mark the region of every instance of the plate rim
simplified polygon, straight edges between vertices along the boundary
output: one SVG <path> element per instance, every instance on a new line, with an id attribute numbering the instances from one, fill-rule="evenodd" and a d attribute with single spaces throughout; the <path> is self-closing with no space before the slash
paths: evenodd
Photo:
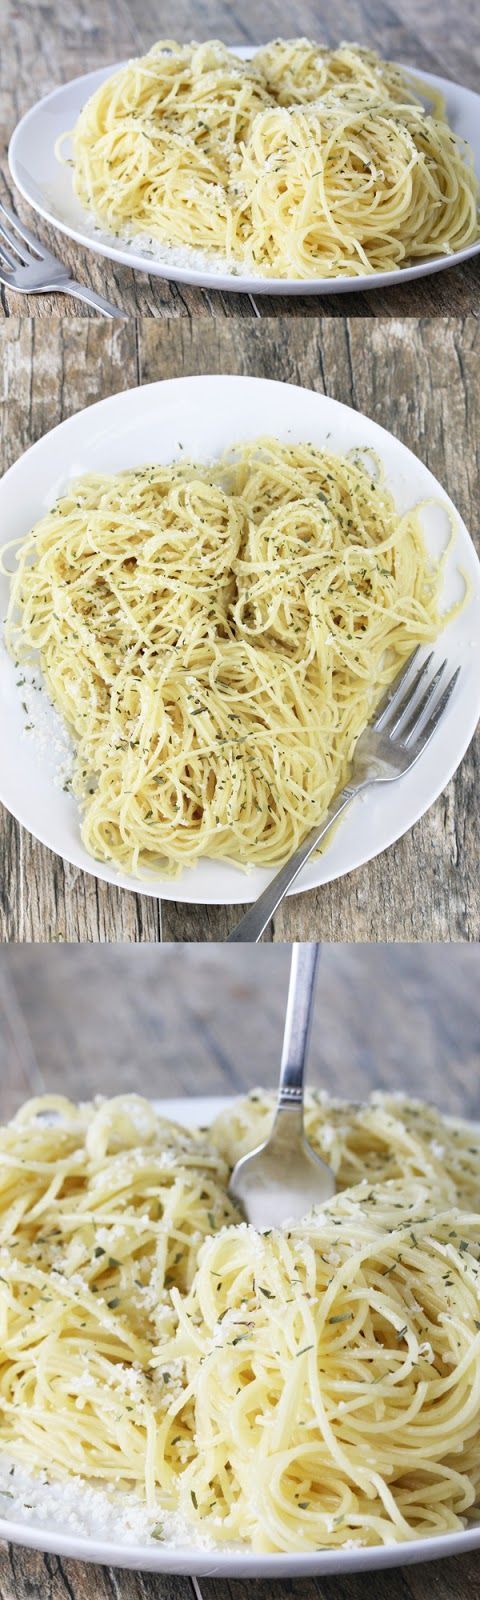
<path id="1" fill-rule="evenodd" d="M 203 1577 L 258 1578 L 274 1577 L 278 1580 L 292 1577 L 329 1576 L 397 1568 L 463 1555 L 480 1547 L 480 1523 L 474 1527 L 448 1534 L 427 1536 L 422 1540 L 406 1541 L 402 1544 L 335 1551 L 259 1554 L 253 1552 L 237 1553 L 183 1546 L 154 1549 L 148 1544 L 115 1544 L 78 1535 L 71 1536 L 32 1525 L 9 1521 L 0 1517 L 0 1538 L 13 1544 L 66 1558 L 121 1569 Z"/>
<path id="2" fill-rule="evenodd" d="M 295 297 L 359 292 L 390 287 L 404 281 L 412 281 L 458 265 L 480 254 L 480 239 L 460 251 L 416 263 L 412 266 L 391 271 L 345 278 L 296 280 L 276 278 L 269 279 L 223 274 L 172 265 L 166 262 L 111 245 L 100 244 L 94 233 L 90 236 L 59 219 L 57 213 L 33 199 L 17 168 L 17 147 L 26 130 L 55 98 L 97 78 L 110 76 L 127 64 L 130 57 L 122 61 L 73 78 L 51 90 L 24 113 L 12 132 L 8 147 L 8 164 L 12 179 L 22 196 L 35 212 L 63 235 L 94 254 L 148 276 L 160 277 L 166 281 L 223 292 Z M 480 125 L 480 94 L 471 88 L 429 72 L 399 63 L 402 69 L 440 89 L 444 94 L 453 89 L 477 102 Z M 242 59 L 251 59 L 262 46 L 238 46 L 227 47 Z"/>
<path id="3" fill-rule="evenodd" d="M 0 1536 L 15 1544 L 64 1557 L 130 1570 L 153 1571 L 202 1577 L 275 1578 L 337 1575 L 415 1565 L 467 1553 L 480 1547 L 480 1522 L 465 1530 L 406 1541 L 400 1544 L 351 1549 L 260 1555 L 251 1551 L 235 1553 L 230 1551 L 180 1546 L 166 1546 L 129 1543 L 117 1545 L 88 1536 L 61 1534 L 0 1516 Z M 160 1115 L 179 1117 L 182 1107 L 187 1109 L 187 1126 L 200 1126 L 206 1115 L 215 1116 L 242 1096 L 238 1094 L 203 1096 L 153 1097 L 152 1103 Z M 198 1107 L 198 1122 L 194 1109 Z"/>
<path id="4" fill-rule="evenodd" d="M 158 380 L 151 383 L 120 390 L 80 409 L 44 433 L 13 462 L 0 481 L 0 487 L 8 480 L 11 485 L 16 474 L 25 470 L 25 462 L 40 454 L 47 440 L 65 430 L 74 429 L 79 419 L 87 415 L 97 418 L 101 408 L 121 408 L 130 402 L 132 396 L 148 396 L 151 392 L 184 385 L 200 388 L 205 382 L 228 386 L 249 387 L 255 384 L 306 395 L 321 407 L 325 405 L 370 424 L 383 442 L 393 441 L 396 448 L 428 475 L 440 500 L 453 510 L 457 526 L 467 540 L 476 575 L 478 588 L 474 591 L 473 600 L 480 601 L 480 558 L 464 521 L 450 497 L 422 460 L 396 435 L 366 414 L 303 385 L 247 374 L 202 373 Z M 260 891 L 251 890 L 251 869 L 231 866 L 231 872 L 236 874 L 235 887 L 227 893 L 214 888 L 205 899 L 200 885 L 200 894 L 182 895 L 182 874 L 177 878 L 134 879 L 111 864 L 80 859 L 80 817 L 77 807 L 77 828 L 78 848 L 65 854 L 47 839 L 43 828 L 33 831 L 23 808 L 18 806 L 12 812 L 0 772 L 0 799 L 15 818 L 31 835 L 65 862 L 94 878 L 126 891 L 146 895 L 150 898 L 197 905 L 240 905 L 253 903 Z M 435 786 L 428 799 L 412 805 L 412 820 L 399 830 L 393 819 L 388 836 L 380 849 L 359 854 L 353 863 L 342 865 L 311 884 L 308 866 L 288 892 L 295 895 L 334 882 L 361 868 L 388 850 L 409 832 L 442 794 L 462 761 L 475 733 L 480 714 L 480 680 L 475 705 L 472 698 L 467 719 L 467 729 L 453 755 L 445 763 L 440 787 Z M 343 825 L 347 829 L 355 812 L 355 803 Z M 274 872 L 262 867 L 266 883 Z M 185 869 L 185 880 L 196 871 L 193 866 Z M 419 757 L 419 766 L 429 755 Z"/>

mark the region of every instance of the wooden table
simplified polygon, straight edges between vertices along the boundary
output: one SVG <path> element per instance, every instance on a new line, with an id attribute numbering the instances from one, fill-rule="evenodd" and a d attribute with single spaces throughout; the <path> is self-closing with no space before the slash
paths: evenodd
<path id="1" fill-rule="evenodd" d="M 0 55 L 0 153 L 6 188 L 25 220 L 37 226 L 30 210 L 13 192 L 6 157 L 8 139 L 21 115 L 43 95 L 73 77 L 146 51 L 159 37 L 175 35 L 182 40 L 220 37 L 228 44 L 256 44 L 280 35 L 320 37 L 331 46 L 346 38 L 374 48 L 387 57 L 478 89 L 480 66 L 480 9 L 470 0 L 458 0 L 454 8 L 444 0 L 335 0 L 334 6 L 309 0 L 216 0 L 176 0 L 174 7 L 157 0 L 42 0 L 3 0 L 2 48 Z M 87 253 L 42 223 L 41 235 L 68 264 L 71 273 L 133 314 L 188 318 L 196 315 L 251 318 L 277 314 L 342 317 L 344 296 L 284 299 L 196 290 L 137 274 Z M 479 259 L 425 279 L 384 290 L 353 293 L 347 298 L 350 315 L 477 314 L 480 279 Z M 3 302 L 5 314 L 28 310 L 38 317 L 95 315 L 73 301 L 50 296 L 26 299 L 5 292 Z"/>
<path id="2" fill-rule="evenodd" d="M 25 1096 L 51 1090 L 85 1098 L 98 1091 L 109 1094 L 135 1089 L 148 1095 L 239 1093 L 261 1082 L 273 1085 L 278 1068 L 289 961 L 287 948 L 269 946 L 258 953 L 251 947 L 111 948 L 100 953 L 90 948 L 11 947 L 0 952 L 0 1119 L 12 1115 Z M 378 1086 L 422 1093 L 451 1113 L 480 1116 L 478 1041 L 480 1021 L 480 953 L 478 947 L 404 946 L 391 947 L 326 946 L 322 952 L 311 1048 L 310 1082 L 359 1098 Z M 195 1600 L 300 1600 L 470 1600 L 478 1591 L 478 1555 L 375 1574 L 293 1583 L 232 1583 L 202 1579 L 199 1588 L 188 1579 L 113 1571 L 9 1547 L 0 1549 L 0 1600 Z"/>
<path id="3" fill-rule="evenodd" d="M 63 418 L 104 395 L 156 378 L 206 371 L 250 373 L 298 382 L 356 407 L 389 427 L 422 457 L 450 493 L 471 530 L 477 529 L 480 492 L 478 461 L 478 420 L 480 396 L 480 330 L 475 319 L 382 321 L 369 323 L 368 339 L 361 319 L 230 321 L 196 318 L 194 322 L 143 322 L 114 327 L 99 321 L 9 319 L 0 329 L 0 361 L 3 365 L 5 398 L 0 407 L 0 466 L 6 467 L 29 444 Z M 442 798 L 402 841 L 369 865 L 332 885 L 288 899 L 275 918 L 272 937 L 277 940 L 320 938 L 331 940 L 474 939 L 480 936 L 477 878 L 477 805 L 480 743 L 475 741 Z M 39 845 L 4 812 L 0 824 L 0 848 L 5 867 L 0 909 L 0 940 L 222 940 L 238 919 L 238 908 L 184 906 L 118 890 L 74 869 Z"/>

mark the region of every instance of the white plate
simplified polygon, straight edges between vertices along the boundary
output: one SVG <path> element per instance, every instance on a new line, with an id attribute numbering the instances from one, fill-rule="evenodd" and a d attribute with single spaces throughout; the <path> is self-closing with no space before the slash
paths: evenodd
<path id="1" fill-rule="evenodd" d="M 170 264 L 167 251 L 164 260 L 157 259 L 98 227 L 86 213 L 73 192 L 71 168 L 59 163 L 55 155 L 55 145 L 58 137 L 72 129 L 85 103 L 104 80 L 126 63 L 122 62 L 80 77 L 55 90 L 36 104 L 20 121 L 10 141 L 9 160 L 13 181 L 24 197 L 42 217 L 80 244 L 98 254 L 143 272 L 181 283 L 225 291 L 290 295 L 328 294 L 372 289 L 423 276 L 469 259 L 480 251 L 480 241 L 448 256 L 437 256 L 403 269 L 335 280 L 317 278 L 304 281 L 255 277 L 212 271 L 207 265 L 178 266 L 173 250 Z M 469 143 L 474 155 L 475 169 L 480 180 L 480 95 L 442 78 L 423 72 L 419 75 L 424 83 L 440 90 L 445 97 L 448 119 L 455 132 Z M 235 51 L 240 57 L 249 58 L 255 54 L 254 48 L 244 47 Z"/>
<path id="2" fill-rule="evenodd" d="M 452 504 L 428 470 L 406 447 L 371 420 L 330 399 L 296 386 L 248 377 L 206 376 L 171 380 L 119 393 L 73 416 L 45 436 L 11 467 L 0 484 L 0 543 L 25 534 L 74 475 L 89 471 L 113 471 L 179 456 L 179 443 L 196 458 L 210 460 L 236 441 L 254 439 L 267 430 L 286 441 L 308 441 L 340 452 L 365 444 L 379 452 L 400 511 L 430 496 L 440 502 L 425 518 L 426 535 L 438 551 L 446 541 L 447 518 L 443 506 Z M 46 725 L 44 695 L 29 696 L 27 717 L 22 707 L 23 689 L 16 686 L 18 674 L 4 650 L 0 682 L 0 798 L 19 821 L 43 843 L 75 865 L 113 884 L 172 900 L 208 904 L 236 904 L 256 899 L 271 874 L 257 867 L 247 874 L 231 865 L 204 860 L 175 879 L 133 877 L 108 864 L 95 863 L 81 843 L 77 802 L 62 790 L 58 777 L 59 757 L 53 732 L 57 719 Z M 473 599 L 442 635 L 437 648 L 447 654 L 452 667 L 461 663 L 464 670 L 446 715 L 428 749 L 408 775 L 354 803 L 322 857 L 308 865 L 294 891 L 313 887 L 349 872 L 385 849 L 409 829 L 444 789 L 466 750 L 480 714 L 480 676 L 474 652 L 480 638 L 480 567 L 468 533 L 458 517 L 456 549 L 447 566 L 444 596 L 446 603 L 461 593 L 457 565 L 470 575 Z M 0 577 L 0 617 L 5 611 L 9 583 Z M 36 724 L 33 732 L 24 731 L 26 720 Z"/>
<path id="3" fill-rule="evenodd" d="M 387 1547 L 292 1554 L 261 1555 L 245 1552 L 203 1550 L 193 1547 L 165 1547 L 160 1544 L 113 1543 L 93 1537 L 82 1537 L 60 1526 L 57 1511 L 49 1521 L 47 1508 L 43 1525 L 24 1514 L 21 1519 L 0 1518 L 0 1537 L 21 1545 L 69 1558 L 136 1570 L 232 1578 L 286 1578 L 342 1574 L 383 1569 L 459 1555 L 480 1547 L 480 1524 L 464 1531 Z M 233 1102 L 231 1097 L 211 1098 L 201 1097 L 154 1102 L 159 1113 L 190 1127 L 196 1127 L 209 1122 Z M 44 1489 L 45 1507 L 48 1503 L 48 1489 Z"/>

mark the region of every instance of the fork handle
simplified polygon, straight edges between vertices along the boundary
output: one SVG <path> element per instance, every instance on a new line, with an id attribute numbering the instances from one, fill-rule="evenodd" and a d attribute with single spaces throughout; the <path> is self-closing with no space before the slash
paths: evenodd
<path id="1" fill-rule="evenodd" d="M 74 280 L 69 279 L 61 282 L 58 286 L 61 291 L 90 305 L 106 317 L 118 320 L 129 321 L 127 314 L 87 286 L 78 283 Z"/>
<path id="2" fill-rule="evenodd" d="M 226 942 L 258 942 L 275 912 L 292 884 L 329 829 L 364 785 L 360 783 L 356 785 L 347 785 L 338 794 L 332 807 L 328 812 L 321 826 L 317 826 L 310 831 L 302 843 L 274 877 L 260 896 L 228 937 Z"/>
<path id="3" fill-rule="evenodd" d="M 292 1141 L 301 1140 L 303 1133 L 304 1073 L 312 1018 L 315 978 L 320 947 L 318 943 L 293 944 L 292 949 L 287 1005 L 275 1118 L 269 1141 L 269 1145 L 276 1147 L 277 1154 L 284 1153 L 288 1159 L 292 1150 Z"/>
<path id="4" fill-rule="evenodd" d="M 303 1108 L 303 1082 L 312 1015 L 314 987 L 319 951 L 319 943 L 294 944 L 292 948 L 291 965 L 278 1094 L 277 1113 L 295 1107 Z"/>

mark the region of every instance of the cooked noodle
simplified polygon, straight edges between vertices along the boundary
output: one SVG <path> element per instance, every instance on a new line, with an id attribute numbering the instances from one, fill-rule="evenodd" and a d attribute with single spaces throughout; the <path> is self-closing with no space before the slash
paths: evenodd
<path id="1" fill-rule="evenodd" d="M 200 1240 L 236 1214 L 225 1193 L 226 1169 L 215 1150 L 159 1116 L 136 1094 L 78 1107 L 62 1097 L 49 1095 L 27 1103 L 11 1124 L 0 1130 L 0 1445 L 11 1447 L 24 1462 L 74 1472 L 113 1482 L 119 1469 L 126 1482 L 154 1491 L 150 1449 L 156 1426 L 157 1383 L 151 1368 L 152 1350 L 169 1315 L 170 1287 L 175 1284 L 184 1292 L 193 1279 Z"/>
<path id="2" fill-rule="evenodd" d="M 432 565 L 426 551 L 417 510 L 400 517 L 377 462 L 367 452 L 343 457 L 311 447 L 264 440 L 245 446 L 210 468 L 186 461 L 114 475 L 92 475 L 71 486 L 21 544 L 7 618 L 7 643 L 16 660 L 38 659 L 52 700 L 70 729 L 75 747 L 73 787 L 83 809 L 82 837 L 92 855 L 135 873 L 146 868 L 173 874 L 206 854 L 244 865 L 277 863 L 294 850 L 346 777 L 355 744 L 386 686 L 417 644 L 434 638 L 442 624 L 439 605 L 443 563 Z"/>
<path id="3" fill-rule="evenodd" d="M 271 42 L 249 61 L 242 61 L 217 41 L 186 46 L 162 39 L 145 57 L 132 61 L 103 83 L 81 111 L 73 136 L 74 188 L 83 206 L 111 231 L 142 240 L 190 249 L 223 260 L 233 271 L 291 279 L 342 277 L 396 269 L 427 257 L 458 251 L 479 238 L 478 191 L 470 152 L 445 121 L 442 99 L 373 52 L 345 44 L 332 51 L 304 39 Z M 427 112 L 417 92 L 431 101 Z"/>
<path id="4" fill-rule="evenodd" d="M 376 1094 L 365 1108 L 316 1102 L 320 1134 L 335 1128 L 330 1143 L 341 1184 L 355 1152 L 368 1175 L 297 1225 L 264 1234 L 238 1222 L 226 1194 L 228 1169 L 206 1132 L 191 1134 L 157 1116 L 148 1103 L 133 1095 L 76 1107 L 59 1095 L 30 1102 L 0 1133 L 0 1446 L 16 1462 L 59 1479 L 70 1476 L 145 1495 L 157 1539 L 180 1527 L 183 1538 L 280 1552 L 400 1542 L 462 1528 L 474 1512 L 480 1483 L 480 1220 L 477 1201 L 469 1207 L 461 1159 L 471 1158 L 470 1194 L 478 1196 L 480 1140 L 465 1123 L 450 1124 L 423 1104 Z M 241 1142 L 229 1145 L 229 1161 L 238 1154 L 247 1119 L 246 1105 L 231 1108 Z"/>
<path id="5" fill-rule="evenodd" d="M 193 1410 L 191 1459 L 179 1484 L 181 1510 L 186 1517 L 191 1496 L 200 1525 L 218 1540 L 244 1540 L 257 1551 L 294 1551 L 396 1542 L 458 1529 L 475 1502 L 480 1479 L 480 1288 L 478 1215 L 449 1210 L 439 1215 L 429 1188 L 392 1182 L 374 1187 L 366 1182 L 336 1197 L 323 1212 L 284 1232 L 263 1236 L 246 1226 L 229 1229 L 202 1247 L 194 1285 L 187 1300 L 171 1293 L 180 1328 L 169 1349 L 185 1357 L 187 1394 L 172 1413 L 171 1427 Z"/>

